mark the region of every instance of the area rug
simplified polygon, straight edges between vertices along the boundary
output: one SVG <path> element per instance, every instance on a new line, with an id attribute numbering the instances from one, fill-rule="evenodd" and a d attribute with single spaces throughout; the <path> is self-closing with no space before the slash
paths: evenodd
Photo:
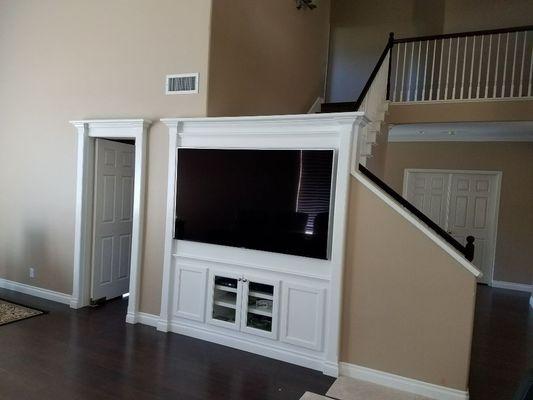
<path id="1" fill-rule="evenodd" d="M 44 311 L 20 305 L 15 303 L 0 299 L 0 326 L 3 325 L 19 321 L 40 315 L 44 315 Z"/>

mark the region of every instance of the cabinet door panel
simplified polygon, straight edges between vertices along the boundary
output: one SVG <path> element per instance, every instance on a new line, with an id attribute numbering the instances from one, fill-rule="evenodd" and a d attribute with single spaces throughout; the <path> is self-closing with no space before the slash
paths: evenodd
<path id="1" fill-rule="evenodd" d="M 243 286 L 243 295 L 241 325 L 241 331 L 252 334 L 275 339 L 277 338 L 277 327 L 279 303 L 279 281 L 266 280 L 261 278 L 246 276 Z"/>
<path id="2" fill-rule="evenodd" d="M 242 287 L 241 276 L 234 274 L 214 271 L 209 273 L 209 285 L 208 300 L 209 304 L 207 321 L 211 324 L 220 326 L 235 330 L 240 330 Z"/>
<path id="3" fill-rule="evenodd" d="M 324 316 L 324 308 L 325 290 L 321 288 L 302 286 L 284 282 L 283 287 L 282 312 L 281 341 L 288 343 L 318 351 L 322 349 Z"/>
<path id="4" fill-rule="evenodd" d="M 178 265 L 176 269 L 176 284 L 175 307 L 174 314 L 175 316 L 203 322 L 205 318 L 205 308 L 207 268 Z"/>

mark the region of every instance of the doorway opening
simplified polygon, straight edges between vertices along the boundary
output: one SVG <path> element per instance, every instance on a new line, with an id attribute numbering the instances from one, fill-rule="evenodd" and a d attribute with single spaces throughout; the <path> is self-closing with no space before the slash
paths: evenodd
<path id="1" fill-rule="evenodd" d="M 94 194 L 93 205 L 93 222 L 91 250 L 91 263 L 90 298 L 91 304 L 101 304 L 108 300 L 118 298 L 129 292 L 129 283 L 131 264 L 131 244 L 133 223 L 133 202 L 135 155 L 135 141 L 130 141 L 95 138 L 95 150 L 93 190 Z"/>
<path id="2" fill-rule="evenodd" d="M 142 249 L 147 132 L 151 121 L 138 120 L 88 120 L 71 122 L 78 130 L 76 209 L 72 308 L 88 307 L 92 302 L 119 298 L 128 293 L 128 307 L 126 322 L 137 323 L 139 294 L 139 277 Z"/>
<path id="3" fill-rule="evenodd" d="M 403 196 L 460 243 L 464 245 L 468 236 L 473 236 L 475 240 L 475 247 L 473 264 L 482 271 L 483 275 L 479 278 L 478 282 L 492 285 L 495 260 L 500 192 L 502 172 L 495 171 L 455 170 L 433 169 L 406 169 L 404 173 L 403 188 Z"/>

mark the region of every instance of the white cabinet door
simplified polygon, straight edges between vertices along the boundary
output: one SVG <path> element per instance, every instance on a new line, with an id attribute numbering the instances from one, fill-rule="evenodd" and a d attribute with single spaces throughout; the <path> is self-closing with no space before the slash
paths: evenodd
<path id="1" fill-rule="evenodd" d="M 95 197 L 93 243 L 93 256 L 91 290 L 91 296 L 93 300 L 104 298 L 111 299 L 129 292 L 131 244 L 133 207 L 134 169 L 134 145 L 101 139 L 96 139 L 95 179 Z"/>
<path id="2" fill-rule="evenodd" d="M 483 276 L 479 281 L 488 283 L 491 277 L 492 267 L 491 253 L 492 245 L 492 232 L 495 222 L 492 217 L 495 199 L 493 193 L 495 184 L 493 176 L 482 174 L 457 174 L 452 175 L 448 224 L 447 230 L 456 240 L 465 245 L 467 236 L 471 235 L 475 238 L 474 264 L 483 272 Z"/>
<path id="3" fill-rule="evenodd" d="M 277 339 L 277 327 L 279 303 L 279 281 L 266 280 L 261 278 L 247 276 L 243 278 L 243 293 L 241 323 L 241 331 L 273 339 Z"/>
<path id="4" fill-rule="evenodd" d="M 450 174 L 446 173 L 424 172 L 408 172 L 406 182 L 404 189 L 404 197 L 419 210 L 421 211 L 439 226 L 443 227 L 446 223 L 447 205 L 448 190 Z"/>
<path id="5" fill-rule="evenodd" d="M 208 269 L 194 266 L 178 265 L 176 267 L 174 314 L 175 316 L 197 321 L 204 322 L 205 316 L 205 303 L 207 288 L 207 275 Z"/>
<path id="6" fill-rule="evenodd" d="M 242 290 L 242 278 L 240 275 L 223 272 L 212 271 L 209 273 L 208 312 L 207 321 L 211 324 L 216 325 L 235 330 L 240 330 Z"/>
<path id="7" fill-rule="evenodd" d="M 284 342 L 318 351 L 322 349 L 324 325 L 324 308 L 325 290 L 320 288 L 299 285 L 288 282 L 284 282 L 283 287 L 281 333 L 281 340 Z"/>

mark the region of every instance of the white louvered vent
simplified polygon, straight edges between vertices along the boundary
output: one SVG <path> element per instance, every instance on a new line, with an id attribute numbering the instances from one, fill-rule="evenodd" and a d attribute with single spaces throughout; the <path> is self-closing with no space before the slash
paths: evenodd
<path id="1" fill-rule="evenodd" d="M 187 94 L 198 93 L 198 81 L 199 73 L 191 73 L 187 74 L 182 74 L 166 75 L 166 94 Z"/>

